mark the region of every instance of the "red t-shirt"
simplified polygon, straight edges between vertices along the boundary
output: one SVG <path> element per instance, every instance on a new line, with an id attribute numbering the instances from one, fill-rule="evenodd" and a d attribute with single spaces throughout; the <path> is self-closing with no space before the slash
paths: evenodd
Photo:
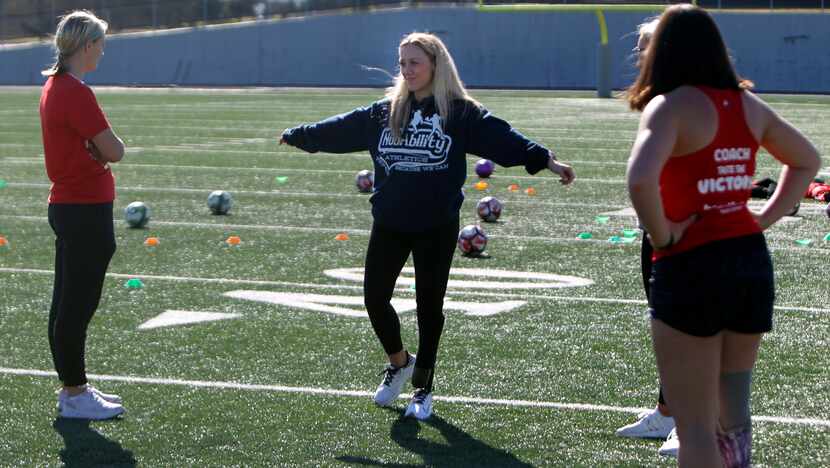
<path id="1" fill-rule="evenodd" d="M 91 89 L 84 83 L 68 73 L 62 73 L 48 78 L 43 88 L 40 103 L 41 125 L 47 175 L 52 182 L 49 198 L 49 204 L 87 204 L 112 202 L 115 197 L 114 178 L 108 165 L 102 164 L 94 159 L 87 148 L 87 142 L 110 126 Z"/>
<path id="2" fill-rule="evenodd" d="M 718 130 L 712 142 L 701 150 L 683 156 L 670 158 L 663 168 L 660 177 L 660 191 L 666 217 L 678 223 L 697 213 L 698 218 L 687 230 L 681 240 L 671 248 L 654 252 L 653 260 L 686 251 L 713 241 L 742 236 L 761 232 L 761 228 L 752 216 L 746 204 L 750 196 L 757 152 L 759 145 L 747 125 L 743 108 L 741 91 L 698 87 L 712 101 L 718 112 Z"/>

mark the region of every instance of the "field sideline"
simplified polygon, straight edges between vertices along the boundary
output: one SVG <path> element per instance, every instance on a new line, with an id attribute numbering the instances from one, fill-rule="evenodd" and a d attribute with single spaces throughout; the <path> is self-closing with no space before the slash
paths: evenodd
<path id="1" fill-rule="evenodd" d="M 422 423 L 402 418 L 405 399 L 391 409 L 376 408 L 370 400 L 385 358 L 362 311 L 359 276 L 371 222 L 367 197 L 354 189 L 354 173 L 372 166 L 368 155 L 306 154 L 276 143 L 283 128 L 345 112 L 381 97 L 381 89 L 154 89 L 96 88 L 98 99 L 129 151 L 123 162 L 112 166 L 117 179 L 116 232 L 118 247 L 90 333 L 87 361 L 93 384 L 124 396 L 127 413 L 121 420 L 88 423 L 55 419 L 55 378 L 45 338 L 53 269 L 53 235 L 45 219 L 48 181 L 44 172 L 36 88 L 0 88 L 0 229 L 11 247 L 0 251 L 0 328 L 8 338 L 0 343 L 0 379 L 6 416 L 0 428 L 0 466 L 569 466 L 671 466 L 674 462 L 656 455 L 660 442 L 616 438 L 613 431 L 656 403 L 656 375 L 639 272 L 639 242 L 608 241 L 635 227 L 624 186 L 625 163 L 638 120 L 620 100 L 598 100 L 586 92 L 472 91 L 486 107 L 575 165 L 578 181 L 565 189 L 551 175 L 529 176 L 520 168 L 497 168 L 486 192 L 476 191 L 472 155 L 461 223 L 475 222 L 474 203 L 487 193 L 503 200 L 506 209 L 499 223 L 483 225 L 490 237 L 487 260 L 455 256 L 437 371 L 435 417 Z M 830 224 L 822 204 L 805 200 L 798 216 L 772 227 L 767 234 L 776 268 L 777 293 L 775 330 L 765 338 L 753 386 L 755 466 L 830 466 L 830 337 L 830 303 L 825 271 L 830 252 Z M 815 142 L 824 156 L 822 174 L 830 177 L 830 96 L 769 95 L 768 101 Z M 405 344 L 417 351 L 411 272 L 404 274 L 396 292 Z M 128 229 L 122 219 L 123 207 L 138 199 L 150 205 L 153 217 L 146 229 Z M 219 188 L 233 193 L 235 204 L 228 216 L 212 216 L 205 205 L 207 194 Z M 204 317 L 204 322 L 139 328 L 161 316 L 178 317 Z M 778 165 L 765 153 L 759 159 L 757 176 L 778 178 Z M 126 289 L 125 280 L 136 277 L 144 281 L 144 289 Z M 229 248 L 223 241 L 233 234 L 243 239 L 240 248 Z M 150 251 L 142 243 L 149 236 L 159 237 L 160 246 Z M 350 235 L 346 242 L 333 239 L 341 231 Z"/>

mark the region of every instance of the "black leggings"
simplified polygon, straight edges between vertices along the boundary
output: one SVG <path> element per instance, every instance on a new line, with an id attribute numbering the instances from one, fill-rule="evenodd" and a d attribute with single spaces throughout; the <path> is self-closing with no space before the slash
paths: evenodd
<path id="1" fill-rule="evenodd" d="M 48 210 L 49 222 L 56 236 L 55 272 L 53 294 L 49 317 L 48 334 L 53 362 L 59 378 L 65 386 L 79 386 L 87 383 L 85 368 L 85 348 L 87 328 L 100 300 L 105 274 L 116 247 L 113 225 L 112 203 L 99 204 L 50 204 Z"/>
<path id="2" fill-rule="evenodd" d="M 458 218 L 442 226 L 421 233 L 403 233 L 386 229 L 376 223 L 373 224 L 366 257 L 364 281 L 364 301 L 374 330 L 387 354 L 394 354 L 404 349 L 400 333 L 400 323 L 396 312 L 390 303 L 397 279 L 411 252 L 413 257 L 416 282 L 417 319 L 419 334 L 419 342 L 415 367 L 423 369 L 434 370 L 439 342 L 444 323 L 443 304 L 459 227 Z M 431 375 L 426 389 L 431 390 L 433 380 Z"/>
<path id="3" fill-rule="evenodd" d="M 641 267 L 643 283 L 646 297 L 648 299 L 650 292 L 650 282 L 652 270 L 652 260 L 653 248 L 647 234 L 643 230 L 643 239 L 641 251 Z M 659 386 L 658 401 L 661 405 L 666 405 L 661 386 Z"/>

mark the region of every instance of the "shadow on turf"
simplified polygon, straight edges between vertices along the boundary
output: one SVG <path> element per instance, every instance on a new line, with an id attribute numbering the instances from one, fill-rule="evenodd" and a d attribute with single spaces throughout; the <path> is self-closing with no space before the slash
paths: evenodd
<path id="1" fill-rule="evenodd" d="M 435 414 L 426 421 L 421 422 L 411 418 L 405 418 L 403 408 L 384 408 L 398 413 L 398 419 L 393 423 L 390 433 L 392 439 L 402 447 L 422 457 L 423 463 L 416 464 L 388 463 L 364 457 L 343 455 L 335 458 L 340 461 L 352 465 L 379 466 L 393 468 L 403 468 L 429 466 L 488 466 L 511 467 L 532 467 L 508 452 L 491 446 L 477 439 Z M 446 443 L 440 443 L 418 437 L 422 424 L 431 426 L 438 430 L 446 440 Z"/>
<path id="2" fill-rule="evenodd" d="M 123 448 L 119 443 L 109 439 L 94 428 L 90 427 L 90 421 L 81 419 L 56 418 L 52 426 L 64 440 L 65 447 L 60 451 L 60 458 L 67 468 L 76 467 L 106 466 L 111 467 L 133 467 L 137 465 L 132 452 Z"/>

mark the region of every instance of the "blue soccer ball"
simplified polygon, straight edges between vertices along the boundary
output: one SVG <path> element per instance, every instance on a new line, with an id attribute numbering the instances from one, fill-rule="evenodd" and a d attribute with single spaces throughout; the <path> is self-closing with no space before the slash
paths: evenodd
<path id="1" fill-rule="evenodd" d="M 228 191 L 217 190 L 210 193 L 207 200 L 207 204 L 212 213 L 216 215 L 224 215 L 228 213 L 231 208 L 233 203 L 231 194 Z"/>
<path id="2" fill-rule="evenodd" d="M 125 220 L 128 225 L 133 228 L 141 228 L 147 225 L 150 219 L 150 209 L 146 204 L 140 201 L 136 201 L 128 204 L 124 211 Z"/>

